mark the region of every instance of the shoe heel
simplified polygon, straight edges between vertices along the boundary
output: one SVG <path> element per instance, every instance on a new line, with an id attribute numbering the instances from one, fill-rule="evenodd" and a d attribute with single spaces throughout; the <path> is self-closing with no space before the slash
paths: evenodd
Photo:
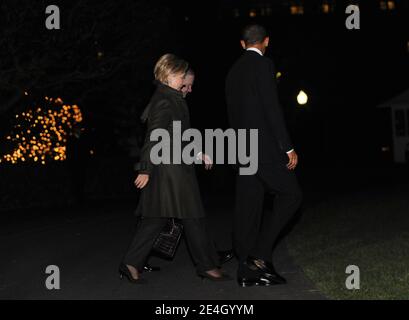
<path id="1" fill-rule="evenodd" d="M 119 270 L 119 277 L 121 280 L 125 278 L 130 282 L 136 284 L 141 284 L 145 283 L 145 279 L 139 279 L 141 278 L 135 279 L 133 278 L 129 271 L 127 267 L 121 266 Z"/>
<path id="2" fill-rule="evenodd" d="M 256 286 L 257 286 L 257 283 L 244 281 L 238 281 L 238 285 L 243 288 L 247 287 Z"/>

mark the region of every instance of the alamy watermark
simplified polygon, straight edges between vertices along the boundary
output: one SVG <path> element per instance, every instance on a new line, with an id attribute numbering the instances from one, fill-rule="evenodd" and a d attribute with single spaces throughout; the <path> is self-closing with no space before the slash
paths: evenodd
<path id="1" fill-rule="evenodd" d="M 350 5 L 346 7 L 346 9 L 345 13 L 349 15 L 346 20 L 345 25 L 348 30 L 358 29 L 359 31 L 360 27 L 360 10 L 358 5 Z"/>
<path id="2" fill-rule="evenodd" d="M 254 175 L 258 169 L 258 129 L 238 129 L 237 132 L 233 129 L 205 129 L 205 137 L 204 135 L 205 146 L 204 151 L 202 147 L 202 135 L 199 130 L 192 128 L 186 130 L 182 133 L 180 121 L 173 121 L 172 128 L 172 138 L 168 130 L 161 128 L 154 129 L 151 133 L 150 137 L 150 141 L 158 141 L 152 148 L 150 154 L 150 159 L 153 164 L 181 164 L 182 162 L 186 164 L 201 163 L 200 159 L 197 155 L 202 151 L 212 159 L 214 159 L 214 150 L 216 152 L 215 164 L 225 164 L 225 141 L 227 138 L 227 164 L 240 164 L 248 167 L 239 167 L 239 175 Z M 190 142 L 184 146 L 182 151 L 182 142 Z M 172 151 L 170 140 L 172 139 Z"/>
<path id="3" fill-rule="evenodd" d="M 346 268 L 345 273 L 350 275 L 346 278 L 345 285 L 348 290 L 359 290 L 360 288 L 360 270 L 358 266 L 354 265 L 348 265 Z"/>
<path id="4" fill-rule="evenodd" d="M 58 266 L 54 265 L 50 265 L 46 267 L 45 273 L 50 275 L 46 278 L 45 285 L 48 290 L 59 290 L 60 288 L 60 270 Z"/>
<path id="5" fill-rule="evenodd" d="M 45 11 L 48 16 L 47 16 L 45 21 L 45 25 L 48 30 L 52 30 L 57 29 L 57 30 L 61 29 L 60 20 L 60 10 L 58 6 L 56 5 L 50 5 L 46 7 L 46 11 Z"/>

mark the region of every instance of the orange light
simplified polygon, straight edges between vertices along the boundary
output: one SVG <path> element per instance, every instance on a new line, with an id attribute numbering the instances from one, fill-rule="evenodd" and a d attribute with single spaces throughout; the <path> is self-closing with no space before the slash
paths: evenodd
<path id="1" fill-rule="evenodd" d="M 10 162 L 14 164 L 20 161 L 25 162 L 30 161 L 37 162 L 41 156 L 41 163 L 44 164 L 49 160 L 58 161 L 62 161 L 66 159 L 66 150 L 65 146 L 61 146 L 59 141 L 67 142 L 66 138 L 71 132 L 73 125 L 82 121 L 82 116 L 81 111 L 77 105 L 73 106 L 67 105 L 62 106 L 63 102 L 61 98 L 53 98 L 45 97 L 45 100 L 53 104 L 44 110 L 39 107 L 33 111 L 31 110 L 15 115 L 16 120 L 22 117 L 24 122 L 16 123 L 14 129 L 19 128 L 17 134 L 13 132 L 13 136 L 9 135 L 5 139 L 14 141 L 17 145 L 16 149 L 9 154 L 0 155 L 0 162 Z M 41 124 L 40 129 L 37 124 Z M 53 148 L 54 144 L 58 147 Z"/>

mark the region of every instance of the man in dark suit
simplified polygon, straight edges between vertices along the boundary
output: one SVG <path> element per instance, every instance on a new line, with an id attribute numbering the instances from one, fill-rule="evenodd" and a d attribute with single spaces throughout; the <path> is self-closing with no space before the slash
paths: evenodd
<path id="1" fill-rule="evenodd" d="M 258 172 L 254 175 L 237 175 L 236 182 L 236 205 L 233 232 L 233 241 L 235 250 L 239 260 L 239 265 L 237 277 L 240 286 L 281 284 L 287 281 L 275 271 L 272 261 L 272 251 L 279 234 L 298 208 L 302 198 L 302 192 L 299 186 L 294 172 L 298 159 L 287 130 L 278 98 L 275 76 L 275 70 L 273 61 L 263 56 L 270 40 L 263 26 L 251 25 L 244 28 L 242 35 L 241 46 L 246 50 L 243 54 L 234 64 L 227 75 L 226 84 L 226 99 L 230 124 L 233 129 L 258 129 Z M 263 212 L 263 200 L 266 192 L 274 193 L 275 197 L 272 212 Z"/>

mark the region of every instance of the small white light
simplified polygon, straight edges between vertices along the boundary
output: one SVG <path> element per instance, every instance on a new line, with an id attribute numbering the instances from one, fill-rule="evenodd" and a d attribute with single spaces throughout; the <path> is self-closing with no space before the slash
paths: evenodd
<path id="1" fill-rule="evenodd" d="M 308 101 L 308 97 L 306 93 L 302 90 L 300 90 L 299 95 L 298 93 L 297 100 L 298 104 L 303 105 L 305 105 Z"/>

